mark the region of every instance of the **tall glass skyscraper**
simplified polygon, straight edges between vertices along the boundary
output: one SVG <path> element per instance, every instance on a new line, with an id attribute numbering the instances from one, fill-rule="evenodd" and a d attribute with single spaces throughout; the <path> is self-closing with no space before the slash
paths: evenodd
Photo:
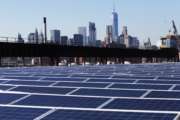
<path id="1" fill-rule="evenodd" d="M 83 26 L 79 27 L 78 28 L 78 34 L 81 34 L 83 37 L 83 44 L 84 46 L 88 45 L 87 36 L 87 28 Z"/>
<path id="2" fill-rule="evenodd" d="M 92 46 L 96 46 L 96 39 L 97 41 L 96 36 L 96 28 L 95 23 L 91 22 L 89 22 L 89 45 Z"/>
<path id="3" fill-rule="evenodd" d="M 117 42 L 119 33 L 118 28 L 119 27 L 118 24 L 118 13 L 114 10 L 116 9 L 113 9 L 112 16 L 112 21 L 113 35 L 113 42 Z"/>
<path id="4" fill-rule="evenodd" d="M 60 30 L 52 30 L 50 31 L 51 35 L 51 42 L 58 44 L 60 44 L 60 38 L 61 40 L 60 32 L 61 34 Z"/>

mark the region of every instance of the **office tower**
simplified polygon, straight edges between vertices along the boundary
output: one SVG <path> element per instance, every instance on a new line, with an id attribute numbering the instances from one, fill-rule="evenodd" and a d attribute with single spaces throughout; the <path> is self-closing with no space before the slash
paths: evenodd
<path id="1" fill-rule="evenodd" d="M 106 45 L 111 44 L 113 39 L 112 33 L 113 35 L 113 30 L 112 25 L 107 25 L 106 28 Z"/>
<path id="2" fill-rule="evenodd" d="M 35 43 L 38 44 L 39 42 L 39 36 L 37 28 L 35 31 Z"/>
<path id="3" fill-rule="evenodd" d="M 39 42 L 40 44 L 45 43 L 45 38 L 43 33 L 42 31 L 39 35 Z"/>
<path id="4" fill-rule="evenodd" d="M 52 30 L 50 31 L 51 37 L 51 42 L 53 43 L 60 44 L 60 30 Z"/>
<path id="5" fill-rule="evenodd" d="M 113 38 L 113 42 L 115 42 L 116 44 L 118 37 L 119 33 L 118 30 L 118 26 L 119 28 L 118 23 L 118 14 L 115 10 L 115 9 L 114 7 L 112 14 L 112 26 L 113 36 L 112 34 Z"/>
<path id="6" fill-rule="evenodd" d="M 129 46 L 127 47 L 132 48 L 139 48 L 140 43 L 139 42 L 138 38 L 136 37 L 128 36 L 129 42 Z"/>
<path id="7" fill-rule="evenodd" d="M 68 36 L 61 36 L 61 45 L 68 45 Z"/>
<path id="8" fill-rule="evenodd" d="M 128 31 L 127 26 L 124 26 L 123 28 L 122 35 L 120 35 L 120 43 L 121 45 L 124 41 L 124 43 L 127 49 L 128 48 L 139 48 L 140 44 L 140 43 L 137 37 L 135 37 L 128 35 Z"/>
<path id="9" fill-rule="evenodd" d="M 22 37 L 20 33 L 18 33 L 18 36 L 17 43 L 24 43 L 24 39 Z"/>
<path id="10" fill-rule="evenodd" d="M 74 37 L 72 41 L 72 45 L 75 46 L 83 46 L 83 36 L 80 34 L 74 34 Z"/>
<path id="11" fill-rule="evenodd" d="M 36 43 L 35 40 L 35 33 L 29 33 L 28 38 L 28 43 Z"/>
<path id="12" fill-rule="evenodd" d="M 96 28 L 95 23 L 91 22 L 89 22 L 89 46 L 96 46 Z"/>
<path id="13" fill-rule="evenodd" d="M 78 30 L 78 34 L 81 34 L 83 37 L 83 44 L 84 46 L 88 45 L 87 36 L 87 28 L 85 27 L 79 27 Z"/>
<path id="14" fill-rule="evenodd" d="M 96 47 L 102 47 L 102 41 L 100 40 L 96 40 Z"/>
<path id="15" fill-rule="evenodd" d="M 123 26 L 122 34 L 124 38 L 124 43 L 128 49 L 129 46 L 130 48 L 129 42 L 129 38 L 127 26 Z"/>

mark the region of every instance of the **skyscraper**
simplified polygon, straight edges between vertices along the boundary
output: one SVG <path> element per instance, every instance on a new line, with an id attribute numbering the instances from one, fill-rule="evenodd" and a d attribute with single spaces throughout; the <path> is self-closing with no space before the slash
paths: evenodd
<path id="1" fill-rule="evenodd" d="M 113 42 L 117 43 L 118 35 L 119 35 L 118 26 L 119 28 L 118 23 L 118 14 L 115 10 L 115 9 L 114 7 L 112 14 L 112 26 L 113 30 L 112 28 L 113 32 Z"/>
<path id="2" fill-rule="evenodd" d="M 112 35 L 113 33 L 112 25 L 107 25 L 106 28 L 106 43 L 107 45 L 111 43 L 112 43 L 113 37 Z"/>
<path id="3" fill-rule="evenodd" d="M 87 28 L 85 27 L 79 27 L 78 30 L 78 34 L 81 34 L 83 37 L 83 44 L 84 46 L 88 45 L 87 36 Z"/>
<path id="4" fill-rule="evenodd" d="M 20 43 L 24 43 L 24 39 L 22 37 L 20 33 L 18 33 L 18 37 L 17 42 Z"/>
<path id="5" fill-rule="evenodd" d="M 96 28 L 95 23 L 91 22 L 89 22 L 89 43 L 87 43 L 91 46 L 96 46 Z"/>
<path id="6" fill-rule="evenodd" d="M 83 46 L 83 35 L 79 34 L 74 34 L 74 37 L 72 43 L 73 46 Z"/>
<path id="7" fill-rule="evenodd" d="M 60 44 L 60 38 L 61 40 L 60 35 L 60 30 L 52 30 L 50 31 L 51 35 L 51 39 L 52 43 Z"/>
<path id="8" fill-rule="evenodd" d="M 40 44 L 45 43 L 45 38 L 43 33 L 42 31 L 39 35 L 39 42 Z"/>
<path id="9" fill-rule="evenodd" d="M 36 29 L 35 32 L 35 43 L 38 44 L 39 42 L 39 38 L 38 29 Z"/>
<path id="10" fill-rule="evenodd" d="M 129 42 L 129 38 L 127 26 L 123 26 L 123 30 L 122 33 L 124 37 L 124 43 L 128 49 L 129 45 L 130 46 Z"/>
<path id="11" fill-rule="evenodd" d="M 28 43 L 36 43 L 35 40 L 35 33 L 29 33 L 28 38 Z"/>
<path id="12" fill-rule="evenodd" d="M 68 36 L 61 36 L 61 45 L 68 45 Z"/>

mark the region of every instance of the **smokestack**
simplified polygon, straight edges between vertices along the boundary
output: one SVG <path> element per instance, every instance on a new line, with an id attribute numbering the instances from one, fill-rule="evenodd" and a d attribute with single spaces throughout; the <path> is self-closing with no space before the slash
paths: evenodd
<path id="1" fill-rule="evenodd" d="M 44 31 L 45 39 L 45 43 L 47 43 L 47 18 L 46 17 L 42 18 L 44 19 Z"/>

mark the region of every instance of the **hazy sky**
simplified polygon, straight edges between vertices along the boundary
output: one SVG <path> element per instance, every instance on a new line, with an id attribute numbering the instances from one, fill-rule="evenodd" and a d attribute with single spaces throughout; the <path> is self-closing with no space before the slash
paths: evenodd
<path id="1" fill-rule="evenodd" d="M 97 28 L 98 39 L 104 39 L 105 35 L 105 29 L 107 24 L 111 24 L 111 14 L 113 6 L 113 0 L 0 0 L 0 36 L 17 36 L 18 32 L 22 33 L 23 37 L 27 37 L 28 33 L 34 31 L 36 27 L 41 31 L 43 27 L 42 20 L 43 16 L 47 16 L 48 20 L 48 29 L 60 29 L 63 35 L 67 35 L 71 37 L 73 33 L 77 33 L 77 26 L 88 26 L 88 21 L 95 21 Z M 115 0 L 116 6 L 116 10 L 119 15 L 119 27 L 120 33 L 122 30 L 122 26 L 126 25 L 128 28 L 129 34 L 136 36 L 143 42 L 145 40 L 150 36 L 152 40 L 155 43 L 160 40 L 160 36 L 167 34 L 171 26 L 171 20 L 174 19 L 177 25 L 177 28 L 180 29 L 180 0 Z"/>

